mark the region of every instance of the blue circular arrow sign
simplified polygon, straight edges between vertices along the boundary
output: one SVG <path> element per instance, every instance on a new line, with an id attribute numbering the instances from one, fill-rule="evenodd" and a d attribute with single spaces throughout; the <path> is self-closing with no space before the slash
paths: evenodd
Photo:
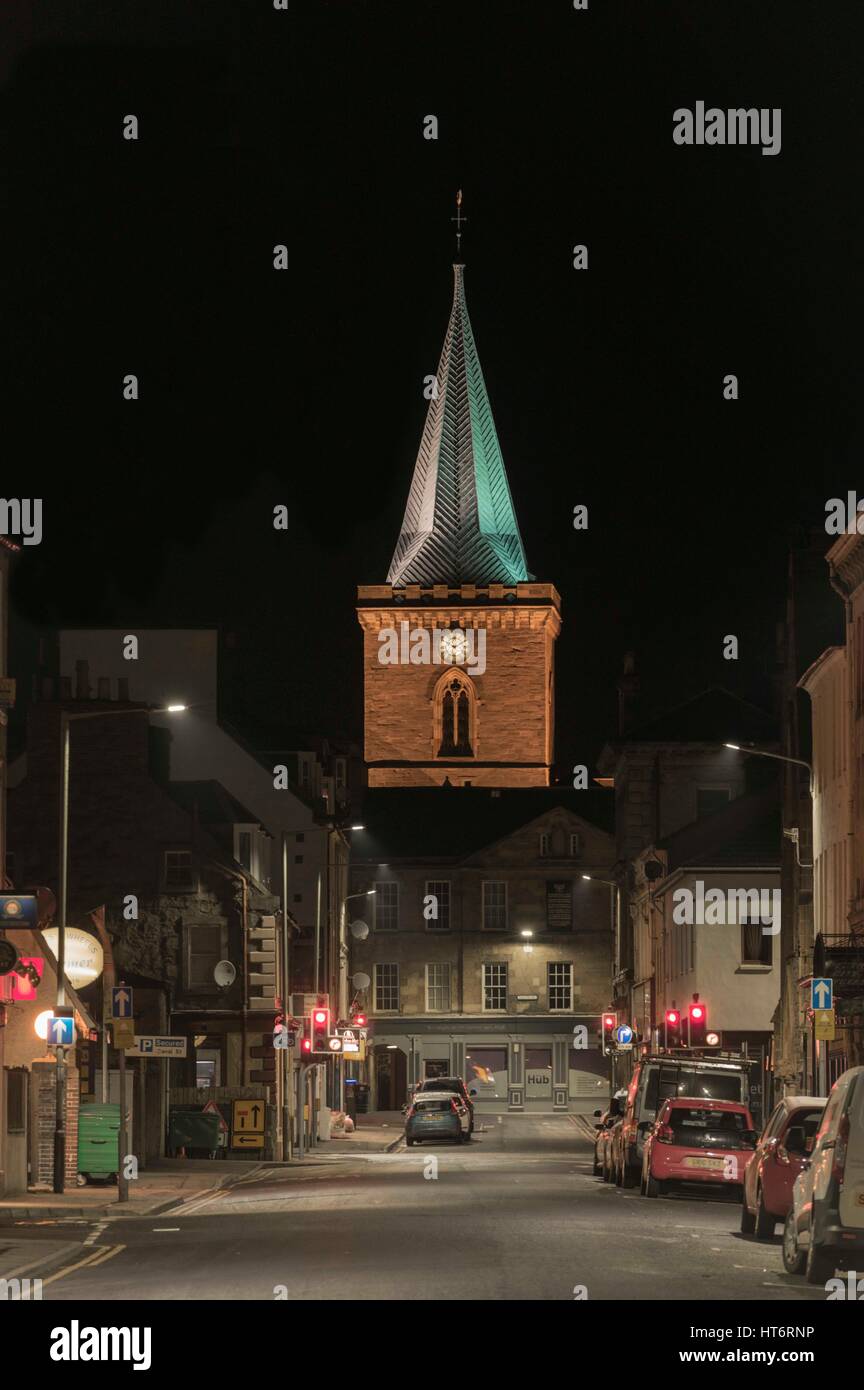
<path id="1" fill-rule="evenodd" d="M 623 1044 L 631 1043 L 633 1039 L 633 1029 L 627 1024 L 619 1026 L 616 1030 L 616 1039 L 618 1043 Z"/>

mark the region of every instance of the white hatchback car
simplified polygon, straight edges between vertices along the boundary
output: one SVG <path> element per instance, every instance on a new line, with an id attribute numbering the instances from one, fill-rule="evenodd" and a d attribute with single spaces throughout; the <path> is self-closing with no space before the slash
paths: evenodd
<path id="1" fill-rule="evenodd" d="M 864 1066 L 850 1068 L 839 1077 L 832 1088 L 810 1154 L 794 1184 L 792 1202 L 785 1224 L 783 1238 L 783 1264 L 788 1273 L 805 1273 L 808 1283 L 823 1284 L 834 1274 L 837 1264 L 864 1260 Z"/>

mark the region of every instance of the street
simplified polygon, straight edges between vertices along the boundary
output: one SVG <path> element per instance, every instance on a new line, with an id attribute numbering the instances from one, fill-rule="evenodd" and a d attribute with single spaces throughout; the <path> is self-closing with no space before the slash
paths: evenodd
<path id="1" fill-rule="evenodd" d="M 338 1300 L 694 1300 L 824 1301 L 825 1293 L 783 1273 L 779 1233 L 770 1245 L 739 1234 L 739 1205 L 727 1197 L 673 1196 L 652 1201 L 605 1184 L 591 1174 L 592 1145 L 582 1124 L 567 1116 L 530 1117 L 487 1117 L 468 1148 L 425 1145 L 409 1151 L 328 1158 L 325 1154 L 295 1168 L 270 1168 L 262 1164 L 224 1192 L 192 1199 L 176 1212 L 62 1226 L 62 1239 L 80 1241 L 80 1250 L 44 1273 L 44 1301 L 237 1299 Z M 35 1243 L 61 1237 L 57 1224 L 16 1225 L 14 1236 Z"/>

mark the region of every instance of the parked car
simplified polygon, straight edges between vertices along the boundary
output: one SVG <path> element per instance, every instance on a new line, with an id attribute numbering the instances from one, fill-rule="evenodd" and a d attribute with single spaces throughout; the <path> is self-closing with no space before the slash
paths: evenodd
<path id="1" fill-rule="evenodd" d="M 468 1142 L 470 1136 L 470 1118 L 468 1110 L 459 1097 L 450 1092 L 426 1092 L 415 1095 L 406 1112 L 405 1131 L 406 1145 L 410 1147 L 421 1140 L 450 1138 L 454 1143 Z"/>
<path id="2" fill-rule="evenodd" d="M 652 1128 L 665 1101 L 673 1097 L 734 1101 L 747 1105 L 749 1094 L 751 1059 L 710 1059 L 695 1057 L 681 1058 L 667 1053 L 643 1056 L 637 1063 L 629 1084 L 624 1110 L 623 1124 L 615 1129 L 612 1141 L 612 1162 L 616 1183 L 624 1187 L 633 1187 L 642 1174 L 644 1138 Z"/>
<path id="3" fill-rule="evenodd" d="M 864 1066 L 844 1071 L 831 1089 L 809 1157 L 805 1158 L 793 1186 L 792 1202 L 784 1225 L 782 1258 L 785 1269 L 792 1274 L 804 1272 L 809 1283 L 824 1284 L 841 1262 L 864 1259 Z"/>
<path id="4" fill-rule="evenodd" d="M 431 1091 L 452 1093 L 458 1095 L 468 1110 L 470 1119 L 470 1132 L 473 1133 L 474 1127 L 474 1107 L 472 1096 L 477 1093 L 469 1091 L 463 1078 L 454 1076 L 444 1077 L 428 1078 L 420 1083 L 414 1093 L 414 1097 Z"/>
<path id="5" fill-rule="evenodd" d="M 705 1099 L 698 1097 L 680 1097 L 666 1100 L 644 1143 L 641 1191 L 646 1197 L 656 1197 L 665 1191 L 669 1182 L 676 1181 L 707 1183 L 722 1187 L 739 1186 L 743 1183 L 745 1167 L 757 1142 L 750 1110 L 743 1102 Z"/>
<path id="6" fill-rule="evenodd" d="M 826 1102 L 826 1097 L 789 1096 L 780 1101 L 772 1113 L 745 1171 L 741 1213 L 741 1231 L 745 1234 L 755 1234 L 759 1240 L 773 1237 L 776 1224 L 784 1221 L 792 1201 L 792 1188 L 806 1156 L 812 1148 Z"/>

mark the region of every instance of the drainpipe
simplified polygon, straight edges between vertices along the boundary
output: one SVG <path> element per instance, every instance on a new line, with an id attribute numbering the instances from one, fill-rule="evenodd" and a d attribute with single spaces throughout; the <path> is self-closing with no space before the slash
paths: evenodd
<path id="1" fill-rule="evenodd" d="M 248 970 L 248 884 L 244 875 L 228 869 L 212 860 L 213 867 L 223 874 L 240 883 L 242 896 L 241 919 L 242 941 L 242 999 L 241 1044 L 242 1049 L 241 1064 L 241 1085 L 247 1085 L 247 1056 Z"/>
<path id="2" fill-rule="evenodd" d="M 851 658 L 853 651 L 853 625 L 851 597 L 838 579 L 833 567 L 829 567 L 829 582 L 844 604 L 845 627 L 846 691 L 847 720 L 845 758 L 849 792 L 847 806 L 847 867 L 846 882 L 847 920 L 844 926 L 848 932 L 848 912 L 854 899 L 852 876 L 855 865 L 854 827 L 855 823 L 855 789 L 856 771 L 852 751 L 854 720 L 854 686 L 855 674 Z"/>

